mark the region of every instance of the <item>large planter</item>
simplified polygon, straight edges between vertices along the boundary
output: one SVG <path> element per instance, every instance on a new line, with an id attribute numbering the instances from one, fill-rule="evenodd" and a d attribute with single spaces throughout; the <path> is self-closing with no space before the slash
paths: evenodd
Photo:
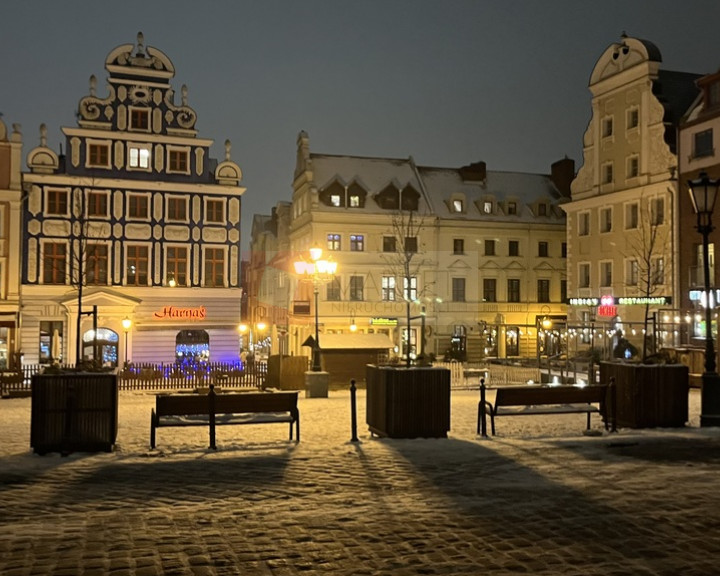
<path id="1" fill-rule="evenodd" d="M 117 375 L 108 373 L 61 373 L 59 374 L 40 374 L 32 376 L 31 433 L 30 444 L 36 453 L 59 452 L 66 454 L 75 451 L 91 452 L 96 451 L 112 451 L 117 435 L 118 407 L 118 394 Z"/>
<path id="2" fill-rule="evenodd" d="M 367 365 L 366 372 L 367 395 L 366 420 L 371 432 L 378 435 L 393 438 L 445 438 L 450 428 L 450 371 L 444 368 L 418 367 L 407 368 Z"/>
<path id="3" fill-rule="evenodd" d="M 655 365 L 600 362 L 600 378 L 602 383 L 608 383 L 611 377 L 615 379 L 617 404 L 617 422 L 620 427 L 641 428 L 666 427 L 684 427 L 689 418 L 688 396 L 689 392 L 689 367 L 679 364 L 661 364 Z"/>

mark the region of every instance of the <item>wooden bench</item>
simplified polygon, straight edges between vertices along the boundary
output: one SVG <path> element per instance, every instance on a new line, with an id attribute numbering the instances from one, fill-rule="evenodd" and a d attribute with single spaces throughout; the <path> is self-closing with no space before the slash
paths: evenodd
<path id="1" fill-rule="evenodd" d="M 590 430 L 591 413 L 599 413 L 603 417 L 606 431 L 610 425 L 613 432 L 617 431 L 616 418 L 616 392 L 613 378 L 609 384 L 579 386 L 571 385 L 526 385 L 494 388 L 496 395 L 494 404 L 487 400 L 484 379 L 481 379 L 481 397 L 478 408 L 478 418 L 477 433 L 487 437 L 486 416 L 490 414 L 492 435 L 495 435 L 495 416 L 512 416 L 546 414 L 587 413 L 587 429 Z"/>
<path id="2" fill-rule="evenodd" d="M 160 427 L 179 426 L 209 426 L 210 448 L 216 449 L 216 426 L 221 425 L 263 424 L 270 423 L 289 423 L 289 439 L 293 440 L 293 425 L 295 425 L 295 440 L 300 441 L 300 419 L 297 404 L 298 392 L 245 392 L 216 394 L 212 384 L 207 395 L 191 394 L 163 394 L 156 396 L 156 406 L 151 413 L 151 427 L 150 444 L 153 449 L 156 445 L 156 429 Z"/>

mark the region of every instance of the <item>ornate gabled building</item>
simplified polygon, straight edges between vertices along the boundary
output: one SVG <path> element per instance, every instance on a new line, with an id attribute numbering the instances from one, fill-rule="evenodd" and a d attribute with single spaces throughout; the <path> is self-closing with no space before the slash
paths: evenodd
<path id="1" fill-rule="evenodd" d="M 592 95 L 592 115 L 583 139 L 584 161 L 572 186 L 572 201 L 562 205 L 567 214 L 569 322 L 584 326 L 586 343 L 590 343 L 589 327 L 601 327 L 595 346 L 610 350 L 622 331 L 633 344 L 641 349 L 646 303 L 651 313 L 664 317 L 678 307 L 679 297 L 677 258 L 679 242 L 677 130 L 680 119 L 696 96 L 696 74 L 663 70 L 660 50 L 649 41 L 623 36 L 619 42 L 611 44 L 597 61 L 590 77 L 589 88 Z"/>
<path id="2" fill-rule="evenodd" d="M 41 126 L 40 145 L 29 152 L 24 179 L 23 245 L 25 256 L 22 269 L 23 301 L 21 340 L 26 363 L 99 359 L 106 365 L 119 365 L 126 359 L 135 362 L 171 362 L 184 359 L 238 360 L 241 291 L 240 264 L 241 169 L 230 159 L 230 141 L 225 141 L 225 159 L 219 162 L 209 156 L 212 140 L 197 137 L 196 112 L 189 106 L 187 89 L 183 85 L 178 103 L 171 83 L 176 68 L 162 51 L 145 45 L 140 33 L 135 44 L 118 45 L 106 58 L 107 95 L 98 95 L 96 77 L 90 77 L 89 94 L 79 101 L 77 126 L 63 128 L 66 153 L 57 154 L 47 147 L 46 127 Z"/>
<path id="3" fill-rule="evenodd" d="M 257 306 L 288 309 L 288 340 L 283 347 L 293 354 L 310 354 L 303 344 L 314 329 L 313 285 L 293 273 L 292 260 L 306 255 L 310 247 L 321 247 L 337 264 L 337 273 L 320 287 L 318 315 L 322 337 L 333 333 L 332 343 L 349 334 L 382 335 L 400 356 L 409 337 L 411 352 L 479 359 L 486 356 L 517 357 L 549 352 L 548 346 L 559 348 L 559 332 L 540 343 L 537 330 L 540 318 L 550 317 L 563 325 L 565 316 L 565 216 L 558 204 L 569 196 L 569 184 L 574 175 L 574 163 L 568 159 L 557 162 L 550 175 L 488 171 L 483 161 L 459 169 L 418 166 L 413 159 L 372 158 L 311 153 L 308 134 L 299 133 L 287 249 L 290 256 L 274 267 L 267 257 L 257 259 L 273 270 L 257 270 L 257 275 L 269 274 L 292 287 L 287 301 L 276 301 L 271 291 L 250 296 Z M 411 253 L 410 274 L 403 273 L 403 253 Z M 410 300 L 411 329 L 408 335 L 406 298 Z M 263 250 L 262 244 L 254 243 L 253 250 Z"/>
<path id="4" fill-rule="evenodd" d="M 12 132 L 8 133 L 7 127 L 0 118 L 0 371 L 18 368 L 20 363 L 18 338 L 19 316 L 21 300 L 20 296 L 21 228 L 21 207 L 22 199 L 21 176 L 21 159 L 22 137 L 19 125 L 12 125 Z"/>

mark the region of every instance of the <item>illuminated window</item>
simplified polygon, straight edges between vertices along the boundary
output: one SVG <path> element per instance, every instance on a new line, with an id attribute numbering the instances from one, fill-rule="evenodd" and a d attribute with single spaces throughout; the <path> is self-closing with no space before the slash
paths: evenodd
<path id="1" fill-rule="evenodd" d="M 134 145 L 130 144 L 128 149 L 129 167 L 133 169 L 144 170 L 150 170 L 150 164 L 151 154 L 149 146 L 144 146 Z"/>
<path id="2" fill-rule="evenodd" d="M 394 276 L 383 276 L 381 280 L 381 287 L 382 291 L 381 298 L 384 301 L 394 301 L 396 298 L 396 294 L 395 290 L 396 286 L 396 280 Z"/>
<path id="3" fill-rule="evenodd" d="M 350 251 L 364 251 L 364 235 L 350 235 Z"/>
<path id="4" fill-rule="evenodd" d="M 340 195 L 334 194 L 330 196 L 331 205 L 336 207 L 340 207 L 341 205 L 341 199 Z"/>
<path id="5" fill-rule="evenodd" d="M 493 203 L 490 201 L 484 201 L 483 204 L 483 213 L 486 214 L 492 214 L 493 210 Z"/>
<path id="6" fill-rule="evenodd" d="M 417 278 L 418 277 L 414 276 L 409 277 L 403 277 L 403 294 L 405 299 L 408 300 L 413 301 L 417 300 L 417 293 L 418 289 Z"/>
<path id="7" fill-rule="evenodd" d="M 351 195 L 350 198 L 350 207 L 360 207 L 360 196 L 358 195 Z"/>
<path id="8" fill-rule="evenodd" d="M 452 201 L 453 211 L 454 212 L 458 213 L 462 213 L 464 209 L 464 205 L 462 200 L 457 200 L 457 199 Z"/>
<path id="9" fill-rule="evenodd" d="M 337 234 L 327 234 L 327 249 L 331 251 L 339 251 L 341 248 L 341 235 Z"/>

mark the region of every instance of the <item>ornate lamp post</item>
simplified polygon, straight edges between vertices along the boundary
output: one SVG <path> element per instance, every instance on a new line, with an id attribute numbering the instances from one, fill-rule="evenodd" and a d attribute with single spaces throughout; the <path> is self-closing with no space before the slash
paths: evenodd
<path id="1" fill-rule="evenodd" d="M 720 426 L 720 377 L 716 371 L 716 360 L 712 332 L 712 314 L 714 307 L 714 297 L 711 291 L 709 256 L 709 235 L 714 229 L 712 222 L 712 216 L 720 185 L 720 180 L 711 180 L 704 171 L 699 174 L 698 179 L 688 181 L 689 189 L 693 208 L 697 215 L 697 229 L 703 237 L 703 263 L 705 298 L 705 369 L 702 377 L 701 426 Z"/>
<path id="2" fill-rule="evenodd" d="M 124 367 L 127 368 L 128 364 L 128 334 L 130 329 L 132 325 L 132 321 L 126 316 L 122 321 L 122 325 L 124 332 Z"/>
<path id="3" fill-rule="evenodd" d="M 309 252 L 311 261 L 300 260 L 294 263 L 294 267 L 297 274 L 311 277 L 313 282 L 314 294 L 315 318 L 315 338 L 312 350 L 312 364 L 311 371 L 316 372 L 322 371 L 320 359 L 319 332 L 319 285 L 325 279 L 331 278 L 337 272 L 337 263 L 329 259 L 322 259 L 322 248 L 311 248 Z"/>

